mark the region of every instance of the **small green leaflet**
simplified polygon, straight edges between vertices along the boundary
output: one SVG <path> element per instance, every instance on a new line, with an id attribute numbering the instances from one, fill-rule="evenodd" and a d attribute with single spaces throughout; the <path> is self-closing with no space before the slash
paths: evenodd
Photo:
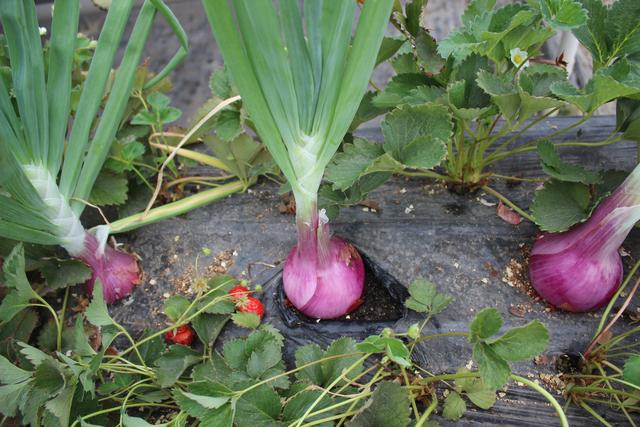
<path id="1" fill-rule="evenodd" d="M 388 155 L 385 155 L 382 145 L 364 139 L 356 138 L 353 143 L 348 143 L 343 145 L 343 151 L 336 154 L 327 168 L 326 175 L 327 179 L 332 182 L 335 190 L 346 190 L 355 184 L 365 175 L 376 174 L 387 179 L 395 171 L 400 170 L 404 167 Z"/>
<path id="2" fill-rule="evenodd" d="M 340 376 L 343 372 L 343 370 L 348 368 L 360 358 L 358 354 L 349 356 L 333 358 L 322 362 L 313 364 L 311 363 L 321 359 L 333 356 L 345 355 L 357 352 L 356 342 L 351 338 L 347 337 L 342 337 L 332 342 L 325 352 L 317 344 L 309 344 L 298 348 L 295 353 L 295 361 L 296 367 L 301 367 L 308 364 L 311 364 L 296 374 L 298 379 L 322 386 L 327 386 Z M 362 371 L 362 364 L 351 370 L 347 377 L 350 379 Z"/>
<path id="3" fill-rule="evenodd" d="M 496 390 L 484 384 L 481 378 L 460 378 L 455 381 L 456 391 L 463 394 L 475 405 L 482 409 L 489 409 L 495 404 L 496 398 Z M 466 372 L 466 370 L 461 370 L 457 372 Z"/>
<path id="4" fill-rule="evenodd" d="M 498 333 L 503 323 L 502 318 L 498 311 L 494 308 L 485 308 L 476 315 L 469 327 L 469 341 L 472 343 L 487 339 Z"/>
<path id="5" fill-rule="evenodd" d="M 555 149 L 554 144 L 548 141 L 538 143 L 537 150 L 541 160 L 543 171 L 552 177 L 561 181 L 574 182 L 579 182 L 585 184 L 598 184 L 602 179 L 599 173 L 587 170 L 580 166 L 574 165 L 563 161 Z"/>
<path id="6" fill-rule="evenodd" d="M 55 260 L 45 265 L 41 270 L 41 272 L 47 282 L 47 286 L 55 289 L 59 289 L 86 282 L 91 276 L 91 270 L 82 262 L 74 260 Z"/>
<path id="7" fill-rule="evenodd" d="M 410 421 L 409 415 L 410 411 L 409 399 L 407 389 L 395 382 L 383 381 L 378 386 L 370 399 L 365 405 L 361 412 L 354 417 L 347 425 L 350 427 L 404 427 L 408 425 Z"/>
<path id="8" fill-rule="evenodd" d="M 624 365 L 623 376 L 625 380 L 637 386 L 640 386 L 640 356 L 634 355 L 627 360 Z"/>
<path id="9" fill-rule="evenodd" d="M 156 368 L 154 370 L 157 376 L 158 384 L 162 387 L 169 387 L 173 385 L 184 372 L 189 367 L 200 361 L 200 354 L 187 346 L 179 345 L 172 345 L 167 352 L 155 361 Z"/>
<path id="10" fill-rule="evenodd" d="M 540 7 L 542 14 L 551 27 L 558 30 L 569 30 L 577 28 L 583 25 L 587 22 L 587 12 L 582 6 L 581 2 L 576 0 L 540 0 Z"/>
<path id="11" fill-rule="evenodd" d="M 446 144 L 453 135 L 453 126 L 451 116 L 446 107 L 436 104 L 428 103 L 423 105 L 411 106 L 402 106 L 387 115 L 381 125 L 384 138 L 384 150 L 392 155 L 394 159 L 410 167 L 428 169 L 438 165 L 446 157 Z"/>
<path id="12" fill-rule="evenodd" d="M 434 284 L 424 279 L 416 279 L 409 285 L 408 289 L 410 296 L 405 302 L 406 307 L 414 311 L 422 313 L 427 313 L 431 315 L 435 315 L 440 313 L 453 301 L 453 297 L 438 293 Z"/>
<path id="13" fill-rule="evenodd" d="M 128 181 L 126 175 L 118 174 L 112 172 L 103 170 L 99 174 L 93 187 L 89 199 L 90 203 L 101 206 L 120 205 L 124 204 L 128 197 Z"/>
<path id="14" fill-rule="evenodd" d="M 457 392 L 454 391 L 449 393 L 444 402 L 444 406 L 443 410 L 442 415 L 445 419 L 453 421 L 457 420 L 463 416 L 466 411 L 466 405 L 463 399 Z"/>
<path id="15" fill-rule="evenodd" d="M 181 295 L 173 295 L 164 302 L 164 306 L 163 310 L 165 314 L 168 318 L 174 322 L 176 322 L 180 317 L 184 315 L 191 304 L 188 299 Z"/>
<path id="16" fill-rule="evenodd" d="M 114 320 L 110 317 L 107 306 L 104 300 L 102 285 L 99 280 L 96 280 L 92 295 L 92 300 L 85 312 L 85 316 L 90 323 L 96 326 L 107 326 L 115 324 Z"/>
<path id="17" fill-rule="evenodd" d="M 236 312 L 231 316 L 231 320 L 238 326 L 245 328 L 252 329 L 256 329 L 260 324 L 261 318 L 257 314 L 248 312 Z"/>
<path id="18" fill-rule="evenodd" d="M 469 340 L 473 345 L 473 359 L 477 363 L 483 383 L 489 388 L 496 389 L 502 386 L 508 379 L 511 372 L 508 361 L 515 361 L 526 360 L 540 353 L 546 348 L 549 338 L 548 332 L 544 325 L 536 320 L 529 322 L 523 326 L 510 329 L 499 338 L 494 338 L 502 326 L 502 318 L 495 308 L 486 308 L 479 312 L 470 325 Z"/>
<path id="19" fill-rule="evenodd" d="M 25 273 L 25 266 L 24 249 L 22 244 L 17 244 L 13 249 L 9 255 L 4 261 L 3 268 L 4 278 L 6 287 L 10 289 L 9 293 L 5 296 L 0 304 L 0 322 L 8 322 L 17 314 L 28 306 L 30 300 L 39 297 L 31 287 Z"/>
<path id="20" fill-rule="evenodd" d="M 401 366 L 406 368 L 411 367 L 411 362 L 410 353 L 407 347 L 400 339 L 392 337 L 386 337 L 378 335 L 372 335 L 367 338 L 356 346 L 359 351 L 374 353 L 379 353 L 384 352 L 389 359 Z"/>

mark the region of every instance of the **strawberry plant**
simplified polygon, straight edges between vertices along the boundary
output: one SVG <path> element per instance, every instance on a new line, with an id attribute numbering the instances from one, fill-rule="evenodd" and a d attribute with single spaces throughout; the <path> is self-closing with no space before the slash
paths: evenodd
<path id="1" fill-rule="evenodd" d="M 509 362 L 530 359 L 545 349 L 549 335 L 542 323 L 535 321 L 503 331 L 502 316 L 491 307 L 478 313 L 466 331 L 435 333 L 428 331 L 431 320 L 448 307 L 453 298 L 439 293 L 431 282 L 416 279 L 410 286 L 406 307 L 424 316 L 423 321 L 410 326 L 406 331 L 383 330 L 359 342 L 349 337 L 339 338 L 324 348 L 312 343 L 296 348 L 291 365 L 283 361 L 284 336 L 269 324 L 260 324 L 260 315 L 237 308 L 237 279 L 219 275 L 207 281 L 198 278 L 197 293 L 190 299 L 178 294 L 167 299 L 164 308 L 168 326 L 156 331 L 147 331 L 136 339 L 111 316 L 100 291 L 80 314 L 70 314 L 66 302 L 59 308 L 52 305 L 26 280 L 23 248 L 17 245 L 3 265 L 4 280 L 9 292 L 0 305 L 0 319 L 5 327 L 19 319 L 22 328 L 35 329 L 34 321 L 27 327 L 24 315 L 40 307 L 50 314 L 62 338 L 61 347 L 45 348 L 42 340 L 30 340 L 25 332 L 17 330 L 0 357 L 0 413 L 22 423 L 48 426 L 147 425 L 151 421 L 169 426 L 183 426 L 190 422 L 219 426 L 286 425 L 295 426 L 332 425 L 404 427 L 412 423 L 419 426 L 432 425 L 436 411 L 447 420 L 459 420 L 469 406 L 488 410 L 497 400 L 497 391 L 512 379 L 531 387 L 548 399 L 560 416 L 561 425 L 568 425 L 559 404 L 542 386 L 512 373 Z M 473 349 L 473 360 L 478 369 L 463 368 L 453 373 L 433 374 L 412 359 L 414 348 L 447 337 L 466 338 Z M 217 342 L 220 333 L 230 320 L 240 327 L 253 329 L 248 335 Z M 251 302 L 256 297 L 241 296 Z"/>
<path id="2" fill-rule="evenodd" d="M 495 1 L 476 0 L 471 2 L 461 19 L 463 24 L 438 43 L 421 24 L 420 18 L 427 1 L 413 0 L 403 7 L 396 2 L 391 20 L 402 35 L 383 42 L 377 61 L 389 60 L 396 74 L 385 87 L 369 92 L 364 98 L 351 128 L 382 114 L 382 144 L 356 136 L 345 143 L 327 168 L 326 177 L 330 183 L 319 192 L 324 205 L 335 216 L 339 207 L 357 203 L 395 174 L 433 178 L 446 183 L 455 191 L 467 191 L 481 188 L 517 211 L 519 215 L 537 223 L 544 230 L 559 231 L 586 219 L 616 175 L 590 171 L 560 161 L 555 150 L 562 147 L 598 147 L 616 143 L 624 139 L 637 140 L 638 104 L 640 93 L 640 69 L 635 58 L 640 51 L 637 22 L 640 17 L 638 1 L 620 0 L 605 8 L 600 1 L 580 0 L 563 1 L 537 0 L 495 7 Z M 490 186 L 493 180 L 544 182 L 544 179 L 502 175 L 493 168 L 517 153 L 539 152 L 544 171 L 552 178 L 536 196 L 530 213 L 515 205 Z M 572 31 L 593 57 L 594 75 L 584 88 L 576 88 L 569 80 L 562 61 L 550 61 L 542 58 L 541 47 L 558 30 Z M 617 100 L 618 122 L 613 132 L 602 141 L 592 142 L 577 140 L 553 142 L 554 138 L 568 133 L 587 121 L 603 104 Z M 520 143 L 520 136 L 550 116 L 568 111 L 580 114 L 573 123 L 542 138 Z M 554 201 L 561 201 L 562 210 L 552 207 Z"/>

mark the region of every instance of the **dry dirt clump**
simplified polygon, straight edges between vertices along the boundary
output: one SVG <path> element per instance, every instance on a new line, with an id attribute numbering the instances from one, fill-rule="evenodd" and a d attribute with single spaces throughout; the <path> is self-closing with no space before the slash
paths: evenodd
<path id="1" fill-rule="evenodd" d="M 534 301 L 539 301 L 540 297 L 533 288 L 530 283 L 528 276 L 528 261 L 530 249 L 525 244 L 520 244 L 521 256 L 509 260 L 502 273 L 502 282 L 513 288 L 514 288 L 529 296 L 530 299 Z"/>
<path id="2" fill-rule="evenodd" d="M 179 293 L 193 293 L 194 280 L 198 279 L 199 280 L 208 279 L 217 275 L 227 273 L 230 268 L 234 263 L 233 256 L 234 250 L 227 249 L 217 254 L 206 267 L 203 274 L 196 272 L 194 267 L 189 267 L 183 275 L 174 279 L 172 282 L 174 289 Z"/>
<path id="3" fill-rule="evenodd" d="M 563 380 L 561 374 L 552 374 L 540 373 L 539 375 L 540 379 L 546 387 L 548 389 L 554 392 L 558 395 L 563 395 L 566 389 L 566 384 Z"/>

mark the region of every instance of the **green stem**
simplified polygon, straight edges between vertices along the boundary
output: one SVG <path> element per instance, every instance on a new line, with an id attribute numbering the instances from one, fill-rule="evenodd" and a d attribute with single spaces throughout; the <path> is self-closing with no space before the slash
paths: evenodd
<path id="1" fill-rule="evenodd" d="M 68 301 L 70 291 L 70 287 L 67 287 L 64 294 L 63 301 L 60 313 L 59 323 L 57 326 L 57 351 L 62 351 L 62 331 L 64 326 L 64 322 Z"/>
<path id="2" fill-rule="evenodd" d="M 515 211 L 521 216 L 531 222 L 535 223 L 534 218 L 516 205 L 507 198 L 500 193 L 490 187 L 485 185 L 481 187 L 487 193 L 492 195 L 500 200 Z"/>
<path id="3" fill-rule="evenodd" d="M 494 149 L 493 153 L 497 153 L 500 152 L 506 148 L 532 127 L 539 123 L 545 119 L 550 115 L 558 110 L 555 108 L 532 121 L 511 137 Z M 500 134 L 495 138 L 490 139 L 492 144 L 496 139 L 500 137 Z"/>
<path id="4" fill-rule="evenodd" d="M 490 173 L 488 176 L 492 178 L 496 178 L 514 181 L 529 182 L 544 182 L 547 180 L 544 178 L 527 178 L 512 176 L 503 175 L 494 173 Z"/>
<path id="5" fill-rule="evenodd" d="M 420 337 L 416 340 L 415 339 L 415 343 L 419 343 L 425 341 L 435 338 L 446 337 L 460 336 L 461 337 L 468 337 L 469 333 L 467 332 L 455 331 L 454 332 L 438 333 L 429 335 L 425 335 Z"/>
<path id="6" fill-rule="evenodd" d="M 445 175 L 440 174 L 436 172 L 428 170 L 418 171 L 411 171 L 404 170 L 396 172 L 400 175 L 412 177 L 424 177 L 433 178 L 444 181 L 453 181 L 453 178 Z"/>
<path id="7" fill-rule="evenodd" d="M 171 325 L 136 342 L 131 346 L 120 353 L 121 356 L 128 354 L 130 351 L 137 350 L 137 347 L 145 343 L 174 329 L 176 325 Z M 179 318 L 180 325 L 188 323 L 193 319 L 206 310 L 223 300 L 229 298 L 226 296 L 222 297 L 214 298 L 197 311 L 190 315 L 185 319 Z M 206 296 L 205 297 L 231 282 L 231 279 L 220 284 L 203 295 Z M 197 299 L 194 299 L 185 313 L 188 313 L 194 305 Z"/>
<path id="8" fill-rule="evenodd" d="M 555 398 L 545 389 L 538 384 L 523 377 L 511 374 L 511 378 L 524 384 L 528 386 L 536 391 L 546 398 L 556 411 L 560 419 L 560 423 L 562 427 L 569 427 L 569 424 L 565 414 L 561 406 Z"/>
<path id="9" fill-rule="evenodd" d="M 485 164 L 488 165 L 493 163 L 501 159 L 511 155 L 537 150 L 537 143 L 538 143 L 546 139 L 542 138 L 508 151 L 488 156 Z M 622 135 L 612 139 L 613 134 L 603 141 L 594 142 L 576 141 L 570 141 L 554 144 L 555 147 L 600 147 L 614 144 L 622 140 Z M 536 143 L 536 146 L 531 144 Z"/>
<path id="10" fill-rule="evenodd" d="M 435 391 L 431 391 L 432 398 L 430 404 L 422 415 L 417 421 L 415 425 L 415 427 L 422 427 L 427 420 L 428 422 L 428 419 L 431 414 L 437 407 L 438 400 Z"/>
<path id="11" fill-rule="evenodd" d="M 360 358 L 346 369 L 344 369 L 338 377 L 327 386 L 325 390 L 321 393 L 307 409 L 303 415 L 303 416 L 299 418 L 295 426 L 300 427 L 302 426 L 302 422 L 307 418 L 312 411 L 318 404 L 326 395 L 328 391 L 334 387 L 341 381 L 345 378 L 347 374 L 365 361 L 369 356 L 369 354 L 366 354 Z"/>
<path id="12" fill-rule="evenodd" d="M 408 392 L 410 399 L 415 418 L 418 419 L 419 415 L 415 399 L 412 392 L 409 389 Z M 408 376 L 404 367 L 400 367 L 403 378 L 405 382 L 405 385 L 409 388 L 411 384 L 409 380 Z"/>
<path id="13" fill-rule="evenodd" d="M 607 427 L 614 427 L 598 414 L 594 409 L 589 406 L 586 402 L 582 401 L 581 403 L 580 401 L 580 406 L 588 412 L 595 418 Z"/>
<path id="14" fill-rule="evenodd" d="M 602 315 L 599 323 L 595 333 L 593 339 L 594 340 L 599 336 L 603 329 L 611 311 L 613 308 L 617 300 L 624 291 L 640 266 L 640 260 L 638 260 L 626 276 L 623 282 L 616 292 L 610 300 Z"/>
<path id="15" fill-rule="evenodd" d="M 223 198 L 229 195 L 247 190 L 245 185 L 242 181 L 238 180 L 222 185 L 218 187 L 203 191 L 175 202 L 169 203 L 152 209 L 146 214 L 142 212 L 118 220 L 110 224 L 110 230 L 111 234 L 126 232 L 161 220 L 177 216 L 192 210 Z"/>
<path id="16" fill-rule="evenodd" d="M 615 394 L 626 397 L 634 399 L 638 398 L 637 394 L 630 393 L 620 390 L 589 386 L 576 386 L 571 389 L 572 394 L 574 392 L 581 393 L 579 392 L 592 393 L 608 394 L 610 395 Z"/>
<path id="17" fill-rule="evenodd" d="M 295 424 L 303 427 L 309 427 L 326 423 L 329 421 L 331 421 L 339 419 L 343 417 L 346 417 L 355 415 L 359 412 L 357 411 L 351 411 L 353 412 L 348 412 L 341 414 L 328 417 L 324 418 L 311 422 L 303 424 Z M 293 423 L 288 426 L 294 426 L 294 424 Z"/>
<path id="18" fill-rule="evenodd" d="M 76 427 L 80 422 L 100 415 L 116 412 L 122 409 L 119 405 L 111 408 L 100 410 L 78 418 L 71 425 L 71 427 Z M 179 409 L 176 405 L 157 403 L 143 402 L 145 403 L 136 403 L 127 405 L 126 408 L 147 407 L 156 407 L 172 409 Z"/>
<path id="19" fill-rule="evenodd" d="M 614 394 L 613 396 L 617 403 L 618 403 L 619 407 L 629 421 L 632 426 L 636 427 L 635 423 L 630 417 L 622 402 L 617 394 Z M 613 389 L 610 380 L 606 375 L 606 374 L 601 366 L 597 366 L 601 374 L 605 380 L 606 385 L 611 389 Z"/>

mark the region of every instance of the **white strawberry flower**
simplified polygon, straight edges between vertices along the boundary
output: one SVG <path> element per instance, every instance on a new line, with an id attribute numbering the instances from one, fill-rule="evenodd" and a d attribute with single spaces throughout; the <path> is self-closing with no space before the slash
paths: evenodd
<path id="1" fill-rule="evenodd" d="M 525 68 L 529 66 L 528 54 L 527 51 L 523 50 L 519 48 L 514 48 L 510 50 L 510 58 L 513 64 L 517 67 L 521 68 Z"/>

